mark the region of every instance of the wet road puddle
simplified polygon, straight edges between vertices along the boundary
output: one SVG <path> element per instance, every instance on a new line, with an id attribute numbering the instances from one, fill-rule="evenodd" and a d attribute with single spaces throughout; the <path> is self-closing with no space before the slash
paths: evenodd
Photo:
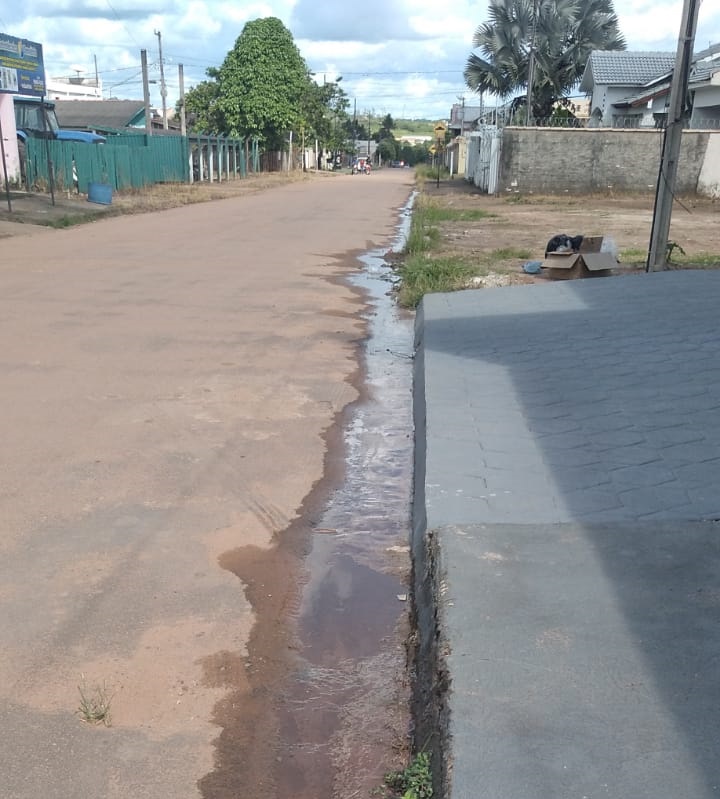
<path id="1" fill-rule="evenodd" d="M 368 331 L 363 354 L 366 379 L 362 398 L 347 412 L 341 442 L 344 458 L 343 478 L 317 512 L 305 512 L 273 552 L 229 553 L 221 564 L 242 578 L 258 619 L 250 642 L 246 670 L 252 693 L 231 694 L 216 711 L 216 722 L 224 728 L 217 745 L 217 769 L 200 783 L 204 799 L 254 796 L 305 799 L 364 796 L 381 784 L 383 774 L 397 764 L 397 749 L 408 735 L 409 703 L 404 642 L 408 634 L 409 541 L 413 451 L 412 404 L 412 319 L 398 310 L 392 291 L 392 271 L 385 260 L 386 250 L 376 250 L 362 256 L 363 269 L 350 282 L 366 294 Z M 411 200 L 404 209 L 393 250 L 402 248 L 410 221 Z M 301 587 L 277 584 L 291 573 L 297 574 Z"/>

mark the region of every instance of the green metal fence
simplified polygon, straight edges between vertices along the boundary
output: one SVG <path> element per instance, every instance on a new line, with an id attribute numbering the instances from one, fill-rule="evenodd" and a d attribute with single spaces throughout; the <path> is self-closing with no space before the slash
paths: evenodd
<path id="1" fill-rule="evenodd" d="M 30 186 L 49 186 L 48 159 L 52 162 L 55 183 L 58 189 L 75 189 L 85 194 L 89 183 L 109 184 L 114 190 L 137 189 L 157 183 L 224 180 L 230 177 L 244 177 L 248 171 L 245 161 L 245 141 L 215 137 L 149 136 L 143 133 L 110 135 L 105 144 L 93 144 L 36 139 L 28 139 L 26 144 L 27 178 Z M 198 170 L 196 152 L 204 153 L 204 168 Z M 251 163 L 257 163 L 257 142 L 252 142 Z"/>

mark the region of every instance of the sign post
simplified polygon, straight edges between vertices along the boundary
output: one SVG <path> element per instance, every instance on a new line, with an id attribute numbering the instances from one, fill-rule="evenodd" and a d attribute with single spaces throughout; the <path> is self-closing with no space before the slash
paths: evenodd
<path id="1" fill-rule="evenodd" d="M 446 125 L 441 121 L 435 125 L 434 130 L 435 138 L 436 140 L 435 149 L 437 161 L 437 170 L 436 187 L 439 187 L 440 175 L 440 155 L 443 149 L 445 137 L 447 129 Z"/>

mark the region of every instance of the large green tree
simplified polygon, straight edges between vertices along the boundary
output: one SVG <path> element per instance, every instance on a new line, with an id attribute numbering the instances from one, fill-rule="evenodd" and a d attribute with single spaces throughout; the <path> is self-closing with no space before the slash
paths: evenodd
<path id="1" fill-rule="evenodd" d="M 469 55 L 464 74 L 468 87 L 477 93 L 489 93 L 505 99 L 527 89 L 531 52 L 534 64 L 532 86 L 532 113 L 535 118 L 549 117 L 556 102 L 572 91 L 581 77 L 591 50 L 625 50 L 625 44 L 611 0 L 491 0 L 488 8 L 489 20 L 479 26 L 473 38 L 473 47 L 480 52 Z"/>
<path id="2" fill-rule="evenodd" d="M 303 105 L 309 90 L 310 74 L 290 32 L 278 18 L 268 17 L 246 23 L 233 48 L 217 71 L 218 91 L 217 107 L 222 115 L 226 135 L 257 138 L 269 148 L 282 149 L 286 137 L 290 131 L 299 127 L 303 116 Z"/>
<path id="3" fill-rule="evenodd" d="M 186 92 L 185 99 L 189 128 L 198 133 L 258 139 L 268 149 L 283 149 L 291 131 L 295 134 L 296 141 L 317 139 L 322 146 L 333 151 L 345 150 L 349 100 L 340 85 L 342 78 L 320 84 L 315 81 L 293 40 L 292 35 L 277 18 L 269 17 L 247 23 L 220 67 L 207 69 L 208 79 Z"/>

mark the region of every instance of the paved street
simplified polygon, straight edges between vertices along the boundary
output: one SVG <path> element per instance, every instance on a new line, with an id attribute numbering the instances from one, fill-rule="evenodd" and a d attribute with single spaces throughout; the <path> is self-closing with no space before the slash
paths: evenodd
<path id="1" fill-rule="evenodd" d="M 677 271 L 438 295 L 426 298 L 417 323 L 416 421 L 419 433 L 416 527 L 429 530 L 436 549 L 435 594 L 440 635 L 438 669 L 447 668 L 450 681 L 446 757 L 452 764 L 452 799 L 475 797 L 526 799 L 615 796 L 654 799 L 716 797 L 720 791 L 720 680 L 720 546 L 716 521 L 720 516 L 720 332 L 718 325 L 720 273 Z M 431 635 L 432 620 L 426 617 L 424 636 Z M 425 557 L 416 539 L 416 557 Z"/>
<path id="2" fill-rule="evenodd" d="M 257 755 L 250 764 L 268 779 L 262 797 L 272 796 L 273 718 L 268 709 L 254 717 L 242 711 L 249 692 L 244 660 L 253 623 L 261 611 L 271 622 L 281 655 L 289 650 L 281 632 L 296 590 L 292 571 L 271 575 L 276 591 L 248 577 L 247 566 L 261 561 L 274 536 L 287 528 L 324 472 L 327 432 L 343 408 L 358 396 L 358 342 L 363 338 L 362 298 L 341 279 L 359 266 L 354 254 L 394 238 L 399 210 L 411 191 L 412 174 L 390 170 L 367 179 L 331 175 L 226 200 L 100 221 L 72 229 L 29 232 L 3 239 L 0 281 L 2 487 L 0 491 L 0 726 L 0 796 L 4 799 L 217 799 L 240 795 L 239 771 L 225 761 L 222 780 L 212 780 L 220 737 L 258 736 Z M 91 726 L 80 719 L 81 687 L 89 699 L 110 698 L 111 727 Z M 241 795 L 252 796 L 245 778 Z"/>

